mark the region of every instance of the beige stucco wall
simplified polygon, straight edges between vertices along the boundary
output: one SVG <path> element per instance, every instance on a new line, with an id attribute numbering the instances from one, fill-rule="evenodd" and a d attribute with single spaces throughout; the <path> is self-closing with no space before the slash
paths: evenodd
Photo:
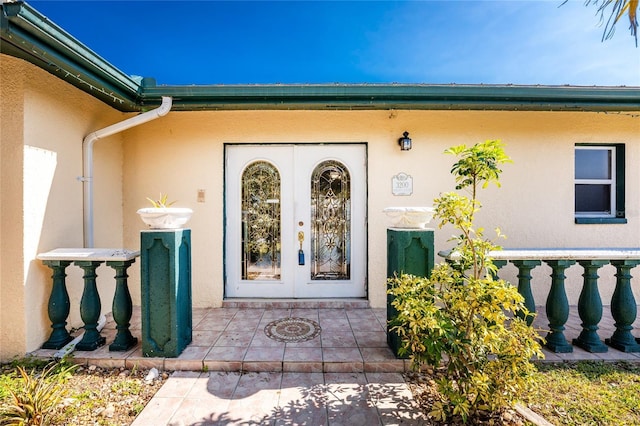
<path id="1" fill-rule="evenodd" d="M 637 247 L 640 235 L 640 197 L 637 191 L 640 175 L 640 114 L 624 113 L 447 111 L 215 111 L 207 112 L 176 112 L 95 143 L 95 246 L 139 248 L 139 232 L 144 226 L 134 211 L 148 204 L 144 198 L 165 192 L 180 205 L 192 208 L 193 303 L 195 307 L 220 306 L 223 298 L 224 143 L 288 143 L 365 142 L 368 147 L 368 297 L 372 307 L 385 306 L 386 232 L 387 220 L 382 211 L 386 206 L 428 206 L 440 192 L 452 190 L 454 183 L 448 171 L 455 159 L 442 153 L 449 146 L 500 137 L 515 164 L 505 165 L 501 189 L 491 187 L 480 195 L 485 207 L 478 219 L 488 231 L 498 225 L 509 238 L 501 243 L 506 247 Z M 0 62 L 0 191 L 0 360 L 36 349 L 49 335 L 47 308 L 51 271 L 34 258 L 39 253 L 59 247 L 82 247 L 82 185 L 76 178 L 82 175 L 82 139 L 91 132 L 129 117 L 116 111 L 66 83 L 18 59 L 2 56 Z M 626 209 L 627 225 L 575 225 L 573 218 L 573 145 L 582 142 L 626 143 Z M 82 289 L 81 269 L 72 266 L 67 269 L 71 304 L 70 327 L 81 326 L 78 310 Z M 97 272 L 104 313 L 110 311 L 114 274 L 103 265 Z M 415 192 L 406 198 L 392 195 L 390 179 L 400 171 L 413 176 Z M 548 267 L 534 270 L 537 303 L 543 305 L 548 289 Z M 581 283 L 581 268 L 575 267 L 568 271 L 570 302 L 576 304 Z M 130 286 L 135 304 L 140 304 L 139 261 L 130 270 Z M 612 267 L 600 270 L 608 283 L 600 288 L 605 305 L 612 293 Z M 414 149 L 402 153 L 396 143 L 404 130 L 410 131 Z M 446 249 L 452 229 L 436 229 L 436 250 Z M 515 282 L 515 268 L 509 266 L 503 275 Z M 198 190 L 205 190 L 205 202 L 197 202 Z"/>
<path id="2" fill-rule="evenodd" d="M 287 143 L 366 142 L 368 146 L 368 165 L 369 299 L 372 306 L 381 307 L 385 305 L 386 233 L 387 221 L 381 211 L 388 206 L 428 206 L 440 192 L 452 190 L 455 185 L 449 171 L 455 158 L 442 154 L 450 146 L 497 138 L 502 139 L 515 164 L 505 165 L 501 189 L 491 187 L 480 195 L 485 207 L 479 218 L 488 231 L 499 225 L 509 239 L 501 242 L 504 247 L 637 247 L 640 235 L 638 183 L 640 179 L 639 169 L 633 166 L 640 160 L 640 116 L 631 113 L 613 114 L 572 112 L 413 111 L 222 111 L 218 112 L 172 112 L 164 118 L 127 132 L 124 147 L 124 242 L 126 247 L 139 248 L 139 231 L 144 226 L 134 211 L 146 205 L 145 196 L 166 192 L 182 206 L 194 208 L 195 213 L 192 220 L 193 306 L 219 306 L 223 297 L 223 143 Z M 575 225 L 573 213 L 573 168 L 574 144 L 580 142 L 625 143 L 627 164 L 626 225 Z M 391 178 L 401 171 L 414 178 L 414 193 L 406 198 L 391 194 Z M 581 271 L 577 266 L 567 274 L 579 280 L 569 285 L 571 303 L 577 303 Z M 436 250 L 449 248 L 448 239 L 453 229 L 436 230 Z M 399 150 L 397 140 L 405 129 L 413 140 L 413 149 L 407 153 Z M 539 304 L 543 304 L 548 289 L 541 282 L 534 291 Z M 206 190 L 206 202 L 197 203 L 198 189 Z M 603 300 L 610 300 L 610 286 L 603 289 Z M 507 267 L 505 276 L 515 282 L 515 273 Z M 139 293 L 133 285 L 135 301 L 139 301 Z M 549 274 L 544 267 L 534 275 Z M 132 275 L 132 282 L 140 278 Z"/>
<path id="3" fill-rule="evenodd" d="M 12 347 L 24 350 L 25 342 L 25 330 L 24 311 L 18 308 L 24 304 L 22 257 L 22 181 L 21 177 L 23 157 L 23 113 L 24 109 L 23 82 L 21 78 L 12 78 L 12 75 L 19 73 L 21 69 L 15 62 L 0 56 L 0 138 L 0 359 L 5 359 L 7 355 L 13 353 Z"/>
<path id="4" fill-rule="evenodd" d="M 2 154 L 0 158 L 2 182 L 0 228 L 0 272 L 2 280 L 0 284 L 0 360 L 39 348 L 51 331 L 46 308 L 51 287 L 51 270 L 35 259 L 37 253 L 61 247 L 83 247 L 82 202 L 82 185 L 77 178 L 82 175 L 82 139 L 87 134 L 125 117 L 88 95 L 22 60 L 2 55 L 0 59 L 2 129 L 1 138 Z M 97 216 L 96 246 L 122 247 L 122 184 L 121 169 L 122 159 L 121 140 L 116 136 L 111 141 L 96 145 L 95 168 L 96 206 L 101 210 Z M 73 265 L 67 269 L 67 284 L 71 301 L 71 309 L 68 324 L 71 328 L 83 325 L 78 312 L 82 288 L 82 271 Z M 104 313 L 110 311 L 113 291 L 113 273 L 101 265 L 98 280 Z"/>

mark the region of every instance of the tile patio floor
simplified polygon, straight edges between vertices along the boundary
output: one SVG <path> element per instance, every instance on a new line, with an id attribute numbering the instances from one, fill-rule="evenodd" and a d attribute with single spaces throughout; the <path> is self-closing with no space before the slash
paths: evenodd
<path id="1" fill-rule="evenodd" d="M 156 368 L 163 370 L 330 373 L 356 373 L 369 372 L 400 373 L 410 370 L 408 360 L 396 359 L 386 343 L 386 309 L 368 309 L 365 302 L 299 302 L 293 306 L 287 302 L 273 302 L 269 304 L 258 302 L 226 302 L 224 308 L 193 309 L 193 324 L 192 341 L 178 358 L 148 358 L 142 356 L 140 310 L 135 306 L 131 322 L 131 332 L 140 342 L 128 352 L 109 352 L 108 345 L 115 337 L 115 322 L 109 317 L 102 333 L 108 344 L 94 351 L 74 351 L 76 363 L 93 364 L 101 367 Z M 309 318 L 320 325 L 322 331 L 315 339 L 301 343 L 283 343 L 271 339 L 264 333 L 265 326 L 272 321 L 289 317 Z M 546 361 L 581 360 L 623 360 L 640 361 L 640 353 L 624 353 L 610 347 L 607 353 L 593 354 L 574 346 L 574 353 L 556 354 L 545 349 Z M 581 328 L 576 306 L 572 306 L 564 335 L 570 341 L 579 335 Z M 598 332 L 602 340 L 611 336 L 615 328 L 609 307 L 605 307 Z M 543 307 L 539 307 L 535 325 L 542 330 L 549 326 Z M 35 356 L 50 357 L 56 350 L 40 350 L 35 352 Z M 640 321 L 639 317 L 634 324 L 634 336 L 639 337 Z"/>
<path id="2" fill-rule="evenodd" d="M 134 426 L 159 425 L 259 425 L 268 424 L 327 425 L 424 424 L 424 418 L 416 408 L 402 373 L 409 370 L 408 361 L 395 358 L 386 343 L 386 309 L 368 309 L 365 303 L 302 302 L 292 305 L 287 302 L 271 303 L 242 303 L 226 302 L 223 308 L 193 309 L 193 342 L 176 358 L 148 358 L 142 356 L 140 343 L 128 352 L 109 352 L 108 345 L 115 337 L 115 323 L 110 319 L 102 332 L 108 344 L 94 351 L 76 351 L 73 358 L 79 363 L 107 367 L 152 368 L 175 371 L 169 379 L 134 422 Z M 269 322 L 288 317 L 309 318 L 321 326 L 321 333 L 312 340 L 300 343 L 281 343 L 266 336 L 264 329 Z M 569 354 L 555 354 L 545 350 L 546 361 L 581 360 L 619 360 L 640 361 L 640 353 L 623 353 L 610 347 L 607 353 L 592 354 L 574 346 L 574 352 Z M 571 314 L 564 333 L 569 341 L 577 336 L 581 329 L 576 307 L 571 307 Z M 605 307 L 599 331 L 601 339 L 611 336 L 614 327 L 609 308 Z M 140 339 L 140 309 L 135 307 L 131 327 L 132 334 Z M 543 329 L 548 325 L 542 306 L 538 311 L 536 326 Z M 34 355 L 48 357 L 56 351 L 38 350 Z M 640 318 L 634 324 L 634 335 L 638 336 Z"/>

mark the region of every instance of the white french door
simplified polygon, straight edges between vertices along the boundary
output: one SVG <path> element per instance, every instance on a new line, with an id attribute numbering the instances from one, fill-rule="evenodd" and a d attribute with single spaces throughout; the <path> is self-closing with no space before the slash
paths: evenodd
<path id="1" fill-rule="evenodd" d="M 283 298 L 314 298 L 365 297 L 366 291 L 366 149 L 364 144 L 306 145 L 227 145 L 225 151 L 225 243 L 226 297 Z"/>

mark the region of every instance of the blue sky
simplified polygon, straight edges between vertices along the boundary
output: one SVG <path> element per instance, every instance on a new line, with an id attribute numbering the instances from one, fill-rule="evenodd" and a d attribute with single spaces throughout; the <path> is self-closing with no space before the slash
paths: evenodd
<path id="1" fill-rule="evenodd" d="M 39 11 L 126 74 L 154 77 L 158 83 L 171 85 L 297 83 L 417 83 L 585 85 L 640 86 L 640 51 L 629 34 L 627 17 L 619 24 L 613 39 L 601 42 L 603 27 L 595 6 L 584 6 L 584 0 L 572 0 L 561 6 L 563 0 L 383 1 L 276 1 L 49 1 L 29 1 Z"/>

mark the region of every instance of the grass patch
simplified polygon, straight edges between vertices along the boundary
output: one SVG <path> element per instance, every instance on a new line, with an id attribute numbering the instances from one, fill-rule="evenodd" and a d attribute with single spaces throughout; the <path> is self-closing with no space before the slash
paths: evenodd
<path id="1" fill-rule="evenodd" d="M 75 366 L 64 361 L 52 362 L 43 367 L 35 366 L 29 370 L 25 367 L 30 364 L 29 360 L 22 363 L 25 365 L 16 365 L 2 380 L 6 388 L 0 401 L 0 425 L 50 425 L 50 420 L 66 391 L 65 384 L 75 368 Z"/>
<path id="2" fill-rule="evenodd" d="M 576 363 L 550 364 L 539 364 L 535 379 L 538 384 L 530 394 L 529 407 L 553 424 L 560 425 L 583 425 L 587 424 L 608 425 L 640 425 L 640 364 L 620 362 L 616 363 L 598 362 L 578 362 Z"/>
<path id="3" fill-rule="evenodd" d="M 21 385 L 18 367 L 22 367 L 23 369 L 28 371 L 33 370 L 43 370 L 47 364 L 47 361 L 35 358 L 30 358 L 28 357 L 14 360 L 9 363 L 0 366 L 0 402 L 7 401 L 11 398 L 11 392 L 18 392 Z"/>
<path id="4" fill-rule="evenodd" d="M 47 365 L 47 361 L 24 358 L 0 366 L 0 426 L 18 424 L 59 426 L 80 425 L 119 426 L 131 423 L 161 386 L 168 375 L 163 374 L 157 380 L 145 381 L 146 371 L 137 369 L 128 370 L 123 368 L 105 369 L 94 366 L 72 366 L 66 362 Z M 30 419 L 21 424 L 17 417 L 26 418 L 28 413 Z M 13 394 L 19 395 L 21 404 L 17 404 Z M 56 392 L 49 388 L 49 384 L 55 384 Z M 57 385 L 61 386 L 60 392 L 57 391 Z M 14 410 L 18 406 L 22 411 Z"/>

